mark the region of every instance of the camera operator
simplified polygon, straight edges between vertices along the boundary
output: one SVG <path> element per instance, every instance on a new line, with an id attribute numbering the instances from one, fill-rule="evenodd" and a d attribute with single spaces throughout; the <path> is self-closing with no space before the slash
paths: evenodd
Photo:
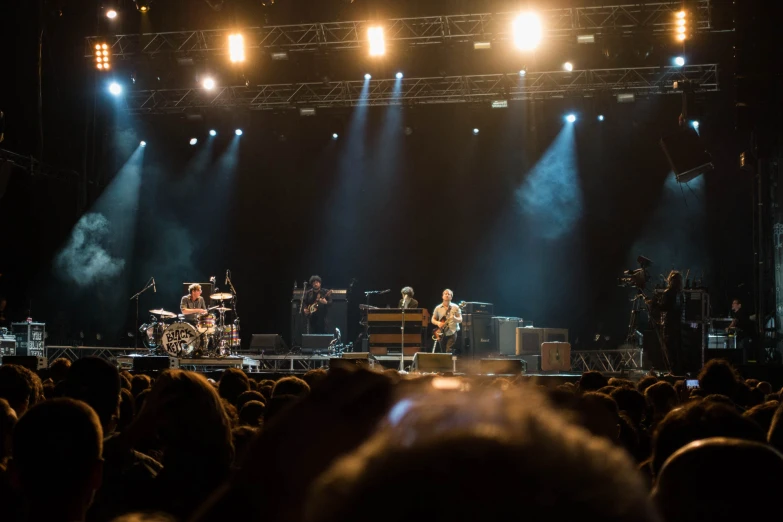
<path id="1" fill-rule="evenodd" d="M 678 271 L 672 270 L 667 278 L 667 287 L 661 296 L 659 304 L 663 325 L 663 339 L 671 366 L 670 371 L 676 375 L 681 375 L 688 370 L 696 370 L 690 367 L 686 355 L 683 350 L 682 337 L 685 297 L 683 290 L 683 275 Z"/>

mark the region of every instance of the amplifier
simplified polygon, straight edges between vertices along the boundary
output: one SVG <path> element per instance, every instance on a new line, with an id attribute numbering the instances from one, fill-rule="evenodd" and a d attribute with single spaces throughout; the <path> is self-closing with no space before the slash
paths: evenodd
<path id="1" fill-rule="evenodd" d="M 272 354 L 283 353 L 288 351 L 286 344 L 283 339 L 279 334 L 253 334 L 248 352 L 258 354 Z"/>
<path id="2" fill-rule="evenodd" d="M 503 355 L 516 355 L 516 329 L 521 326 L 521 319 L 514 317 L 492 317 L 493 347 L 492 352 Z"/>
<path id="3" fill-rule="evenodd" d="M 412 366 L 412 371 L 419 373 L 452 373 L 454 370 L 454 360 L 452 354 L 438 353 L 427 353 L 419 352 L 414 355 Z"/>
<path id="4" fill-rule="evenodd" d="M 45 323 L 40 323 L 25 322 L 21 323 L 12 323 L 11 327 L 17 342 L 16 351 L 16 355 L 43 357 L 45 356 Z"/>
<path id="5" fill-rule="evenodd" d="M 319 351 L 326 351 L 329 347 L 331 343 L 336 337 L 332 334 L 302 334 L 302 343 L 301 348 L 303 354 L 307 353 L 311 353 L 316 350 Z"/>
<path id="6" fill-rule="evenodd" d="M 541 371 L 567 371 L 571 370 L 570 351 L 571 347 L 569 343 L 561 342 L 544 342 L 541 346 Z"/>
<path id="7" fill-rule="evenodd" d="M 493 352 L 492 319 L 490 316 L 483 314 L 467 314 L 463 316 L 463 337 L 467 345 L 467 353 L 474 358 L 478 358 L 489 355 Z"/>
<path id="8" fill-rule="evenodd" d="M 463 314 L 475 314 L 490 315 L 490 316 L 494 314 L 494 306 L 492 303 L 470 302 L 463 302 L 459 304 Z"/>
<path id="9" fill-rule="evenodd" d="M 544 328 L 544 342 L 558 342 L 565 343 L 569 341 L 568 336 L 568 329 L 554 328 Z"/>
<path id="10" fill-rule="evenodd" d="M 16 355 L 16 349 L 17 343 L 16 338 L 12 335 L 0 335 L 0 356 L 12 356 Z"/>
<path id="11" fill-rule="evenodd" d="M 544 341 L 544 328 L 533 328 L 525 327 L 516 329 L 516 355 L 539 355 L 541 345 Z"/>

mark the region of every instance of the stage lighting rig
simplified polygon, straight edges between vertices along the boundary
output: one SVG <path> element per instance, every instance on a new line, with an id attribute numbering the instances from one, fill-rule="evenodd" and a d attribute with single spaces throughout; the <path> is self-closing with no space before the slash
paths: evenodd
<path id="1" fill-rule="evenodd" d="M 138 11 L 142 13 L 146 13 L 149 12 L 151 3 L 154 1 L 152 0 L 135 0 L 135 4 Z"/>
<path id="2" fill-rule="evenodd" d="M 685 10 L 681 10 L 675 13 L 675 33 L 677 41 L 684 42 L 688 37 L 689 32 L 688 19 L 688 12 Z"/>
<path id="3" fill-rule="evenodd" d="M 370 48 L 369 55 L 373 57 L 382 56 L 385 54 L 385 44 L 383 28 L 379 26 L 373 26 L 368 29 L 368 37 Z"/>
<path id="4" fill-rule="evenodd" d="M 245 46 L 242 34 L 237 33 L 235 34 L 230 34 L 228 38 L 230 60 L 232 63 L 245 62 Z"/>
<path id="5" fill-rule="evenodd" d="M 102 71 L 106 71 L 110 69 L 110 50 L 108 44 L 104 43 L 96 43 L 94 48 L 94 52 L 96 68 Z"/>
<path id="6" fill-rule="evenodd" d="M 110 9 L 107 9 L 105 14 L 108 19 L 113 20 L 117 18 L 117 14 L 118 14 L 116 10 L 112 8 L 108 8 Z"/>
<path id="7" fill-rule="evenodd" d="M 523 13 L 516 17 L 512 23 L 512 31 L 514 46 L 518 49 L 524 51 L 532 51 L 536 49 L 542 40 L 543 30 L 540 18 L 535 13 Z"/>

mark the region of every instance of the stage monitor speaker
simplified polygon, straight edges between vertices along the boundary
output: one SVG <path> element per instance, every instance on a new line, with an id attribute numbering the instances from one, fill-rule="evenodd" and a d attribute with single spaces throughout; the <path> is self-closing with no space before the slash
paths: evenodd
<path id="1" fill-rule="evenodd" d="M 330 358 L 329 363 L 329 369 L 346 369 L 350 370 L 358 368 L 371 369 L 375 367 L 375 359 L 369 352 L 351 352 L 342 354 L 341 358 Z"/>
<path id="2" fill-rule="evenodd" d="M 525 327 L 516 329 L 516 355 L 539 355 L 541 345 L 544 341 L 543 337 L 544 329 L 540 328 L 531 328 Z"/>
<path id="3" fill-rule="evenodd" d="M 525 362 L 520 359 L 494 358 L 489 358 L 487 359 L 481 359 L 479 363 L 479 373 L 486 375 L 490 374 L 495 375 L 517 375 L 525 372 Z"/>
<path id="4" fill-rule="evenodd" d="M 559 342 L 546 342 L 541 344 L 541 367 L 542 371 L 571 371 L 570 351 L 571 347 L 569 343 Z"/>
<path id="5" fill-rule="evenodd" d="M 2 364 L 22 366 L 32 371 L 36 371 L 42 369 L 48 368 L 46 357 L 15 355 L 6 355 L 2 357 Z"/>
<path id="6" fill-rule="evenodd" d="M 133 368 L 134 372 L 145 372 L 160 371 L 179 368 L 179 359 L 175 357 L 163 356 L 140 356 L 136 357 L 133 357 Z"/>
<path id="7" fill-rule="evenodd" d="M 288 351 L 286 344 L 280 334 L 253 334 L 251 340 L 249 351 L 249 353 L 262 354 L 272 354 L 283 353 Z"/>
<path id="8" fill-rule="evenodd" d="M 478 314 L 467 314 L 463 316 L 464 337 L 467 347 L 467 355 L 477 359 L 492 354 L 494 349 L 492 330 L 492 317 L 488 315 Z"/>
<path id="9" fill-rule="evenodd" d="M 331 334 L 303 334 L 302 339 L 302 349 L 326 349 L 335 338 L 335 336 Z"/>
<path id="10" fill-rule="evenodd" d="M 566 343 L 569 341 L 568 336 L 568 329 L 556 328 L 544 328 L 544 338 L 543 342 L 557 342 Z"/>
<path id="11" fill-rule="evenodd" d="M 686 183 L 702 174 L 714 169 L 711 156 L 706 150 L 696 130 L 689 126 L 671 135 L 661 138 L 660 144 L 665 154 L 678 182 Z"/>
<path id="12" fill-rule="evenodd" d="M 515 340 L 516 332 L 516 328 L 520 326 L 521 319 L 514 317 L 492 317 L 493 335 L 493 352 L 502 355 L 516 355 L 516 350 Z"/>
<path id="13" fill-rule="evenodd" d="M 436 353 L 431 353 L 419 352 L 414 355 L 412 366 L 412 371 L 420 373 L 453 373 L 454 369 L 454 364 L 452 354 Z"/>

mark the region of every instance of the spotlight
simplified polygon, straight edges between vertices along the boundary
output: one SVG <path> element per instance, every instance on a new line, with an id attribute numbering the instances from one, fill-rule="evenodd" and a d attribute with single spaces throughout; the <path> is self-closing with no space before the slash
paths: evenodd
<path id="1" fill-rule="evenodd" d="M 235 131 L 235 135 L 237 136 L 241 136 L 243 133 L 242 129 L 236 129 Z"/>
<path id="2" fill-rule="evenodd" d="M 700 125 L 699 121 L 698 120 L 695 120 L 691 121 L 691 126 L 696 130 L 698 130 Z"/>
<path id="3" fill-rule="evenodd" d="M 687 22 L 687 11 L 682 10 L 675 13 L 675 33 L 677 41 L 682 41 L 686 40 L 688 31 Z"/>
<path id="4" fill-rule="evenodd" d="M 238 34 L 230 34 L 228 38 L 229 40 L 229 45 L 230 61 L 233 63 L 241 62 L 245 61 L 245 53 L 243 35 L 236 33 Z"/>
<path id="5" fill-rule="evenodd" d="M 574 71 L 573 70 L 573 64 L 570 62 L 565 62 L 563 65 L 563 69 L 568 72 Z"/>
<path id="6" fill-rule="evenodd" d="M 397 72 L 395 76 L 397 80 L 398 79 L 402 79 L 403 77 L 403 73 L 401 72 Z"/>
<path id="7" fill-rule="evenodd" d="M 106 11 L 106 17 L 113 20 L 114 19 L 117 17 L 117 11 L 113 9 L 110 9 Z"/>
<path id="8" fill-rule="evenodd" d="M 478 135 L 479 133 L 479 129 L 474 127 L 472 131 L 473 135 Z"/>
<path id="9" fill-rule="evenodd" d="M 203 86 L 205 89 L 210 90 L 214 88 L 215 86 L 215 81 L 214 79 L 210 77 L 206 77 L 203 81 Z"/>
<path id="10" fill-rule="evenodd" d="M 512 23 L 513 42 L 516 48 L 525 51 L 532 51 L 539 45 L 542 38 L 543 31 L 541 22 L 538 16 L 533 13 L 524 13 L 516 17 Z"/>
<path id="11" fill-rule="evenodd" d="M 146 141 L 141 140 L 139 145 L 143 148 L 144 146 L 145 148 L 147 144 Z"/>
<path id="12" fill-rule="evenodd" d="M 216 130 L 212 129 L 209 131 L 209 135 L 213 137 L 217 135 L 217 134 Z"/>
<path id="13" fill-rule="evenodd" d="M 367 80 L 371 80 L 372 77 L 371 74 L 367 73 L 364 75 L 364 79 Z"/>
<path id="14" fill-rule="evenodd" d="M 149 11 L 152 0 L 135 0 L 135 4 L 138 11 L 142 13 L 146 13 Z"/>
<path id="15" fill-rule="evenodd" d="M 339 137 L 337 133 L 333 133 L 332 135 L 332 139 L 335 140 L 339 138 L 337 137 Z"/>
<path id="16" fill-rule="evenodd" d="M 385 43 L 384 39 L 383 28 L 379 26 L 373 26 L 368 29 L 368 38 L 370 46 L 369 56 L 383 56 L 385 53 Z"/>
<path id="17" fill-rule="evenodd" d="M 109 92 L 113 95 L 117 96 L 122 93 L 122 89 L 121 85 L 115 82 L 113 82 L 109 84 Z"/>
<path id="18" fill-rule="evenodd" d="M 681 67 L 685 65 L 685 58 L 680 56 L 676 57 L 675 57 L 674 61 L 675 65 Z"/>
<path id="19" fill-rule="evenodd" d="M 521 69 L 519 72 L 519 76 L 521 77 L 525 77 L 526 75 L 526 69 Z"/>
<path id="20" fill-rule="evenodd" d="M 576 120 L 576 116 L 573 114 L 568 114 L 566 117 L 566 121 L 570 123 L 574 123 Z"/>
<path id="21" fill-rule="evenodd" d="M 109 70 L 110 66 L 110 58 L 108 46 L 106 43 L 97 43 L 95 46 L 95 62 L 97 70 Z"/>
<path id="22" fill-rule="evenodd" d="M 597 119 L 599 120 L 597 121 L 604 121 L 604 115 L 600 114 L 602 115 L 598 115 Z"/>
<path id="23" fill-rule="evenodd" d="M 195 146 L 198 142 L 197 138 L 191 138 L 189 142 L 189 143 L 191 146 Z"/>

